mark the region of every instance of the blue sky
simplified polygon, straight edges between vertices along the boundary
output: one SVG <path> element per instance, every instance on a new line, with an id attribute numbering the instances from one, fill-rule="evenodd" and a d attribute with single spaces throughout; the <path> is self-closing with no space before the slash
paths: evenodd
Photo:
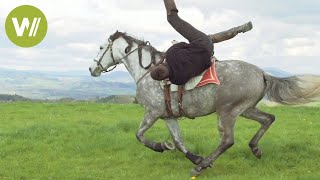
<path id="1" fill-rule="evenodd" d="M 159 50 L 165 50 L 170 47 L 171 40 L 187 41 L 174 31 L 166 21 L 164 6 L 162 0 L 80 0 L 76 1 L 58 0 L 43 0 L 39 1 L 29 0 L 14 1 L 10 0 L 2 0 L 0 8 L 0 68 L 6 68 L 24 70 L 62 71 L 86 71 L 99 50 L 99 45 L 103 43 L 108 36 L 117 30 L 125 31 L 134 36 L 149 41 Z M 256 65 L 260 67 L 275 67 L 293 73 L 306 74 L 320 74 L 320 0 L 283 0 L 279 1 L 273 0 L 241 0 L 237 1 L 225 0 L 200 0 L 196 1 L 186 0 L 176 0 L 180 12 L 180 16 L 207 34 L 219 32 L 251 20 L 255 28 L 250 32 L 238 36 L 232 40 L 214 45 L 217 58 L 222 60 L 233 59 L 239 59 Z M 13 8 L 25 4 L 29 4 L 40 8 L 47 16 L 49 27 L 47 36 L 43 42 L 35 47 L 27 49 L 17 47 L 11 43 L 5 35 L 4 24 L 6 17 Z M 126 70 L 123 66 L 117 70 Z"/>

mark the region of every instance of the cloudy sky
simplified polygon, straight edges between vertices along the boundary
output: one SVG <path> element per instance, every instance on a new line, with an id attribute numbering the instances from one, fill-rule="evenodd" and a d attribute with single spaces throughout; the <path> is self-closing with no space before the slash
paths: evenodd
<path id="1" fill-rule="evenodd" d="M 62 71 L 86 71 L 99 50 L 99 45 L 103 43 L 109 35 L 118 30 L 127 32 L 135 37 L 149 41 L 159 50 L 165 50 L 170 47 L 171 40 L 185 41 L 166 21 L 166 14 L 162 0 L 79 0 L 75 1 L 67 0 L 43 0 L 39 1 L 29 0 L 14 1 L 10 0 L 2 0 L 0 8 L 0 68 L 25 70 Z M 231 40 L 214 45 L 217 58 L 222 60 L 231 59 L 239 59 L 263 67 L 275 67 L 293 73 L 307 73 L 320 74 L 320 0 L 314 0 L 232 0 L 176 0 L 182 18 L 188 21 L 197 28 L 208 34 L 219 32 L 251 20 L 254 25 L 254 29 L 248 33 L 242 34 Z M 48 19 L 49 27 L 47 35 L 43 42 L 35 47 L 27 49 L 17 47 L 10 42 L 6 36 L 4 26 L 6 17 L 13 8 L 25 4 L 34 5 L 42 10 Z M 126 70 L 123 66 L 117 70 Z"/>

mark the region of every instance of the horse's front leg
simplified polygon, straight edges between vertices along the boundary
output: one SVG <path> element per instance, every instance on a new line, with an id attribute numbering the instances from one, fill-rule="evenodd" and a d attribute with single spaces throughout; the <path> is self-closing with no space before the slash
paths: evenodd
<path id="1" fill-rule="evenodd" d="M 180 131 L 179 125 L 177 119 L 173 119 L 169 118 L 171 119 L 166 119 L 165 121 L 171 135 L 177 149 L 185 154 L 187 158 L 195 164 L 198 165 L 203 159 L 202 157 L 194 154 L 187 150 L 183 143 L 183 142 Z"/>
<path id="2" fill-rule="evenodd" d="M 236 116 L 232 116 L 230 112 L 230 114 L 224 112 L 224 113 L 219 114 L 218 127 L 221 138 L 220 143 L 217 149 L 209 156 L 202 160 L 198 166 L 191 170 L 191 176 L 196 176 L 200 175 L 201 171 L 202 171 L 208 167 L 211 167 L 211 163 L 212 163 L 222 154 L 234 144 L 234 126 L 236 118 Z"/>
<path id="3" fill-rule="evenodd" d="M 143 143 L 145 146 L 157 152 L 162 152 L 166 150 L 170 150 L 174 149 L 174 145 L 173 145 L 169 142 L 157 143 L 149 140 L 144 137 L 144 133 L 150 128 L 151 128 L 158 119 L 158 117 L 153 115 L 150 113 L 146 113 L 144 119 L 141 123 L 138 131 L 136 134 L 136 136 L 139 142 Z"/>

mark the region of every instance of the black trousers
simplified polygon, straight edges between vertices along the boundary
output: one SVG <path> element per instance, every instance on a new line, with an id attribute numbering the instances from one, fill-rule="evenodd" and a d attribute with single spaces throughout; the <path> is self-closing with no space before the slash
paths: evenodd
<path id="1" fill-rule="evenodd" d="M 202 47 L 207 49 L 209 53 L 212 53 L 213 51 L 213 43 L 211 39 L 207 35 L 200 31 L 195 28 L 187 22 L 180 18 L 176 12 L 172 12 L 171 14 L 167 16 L 167 19 L 168 21 L 174 29 L 184 37 L 191 43 L 197 44 L 198 45 Z"/>

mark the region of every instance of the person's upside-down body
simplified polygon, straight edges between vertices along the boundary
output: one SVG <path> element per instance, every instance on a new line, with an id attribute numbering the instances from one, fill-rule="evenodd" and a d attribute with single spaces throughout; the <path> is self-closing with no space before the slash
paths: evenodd
<path id="1" fill-rule="evenodd" d="M 175 4 L 174 0 L 164 0 L 165 5 L 167 13 L 167 19 L 174 29 L 189 41 L 189 44 L 182 42 L 175 44 L 168 49 L 166 53 L 166 61 L 167 62 L 155 67 L 151 72 L 152 79 L 159 80 L 163 80 L 168 78 L 174 84 L 179 85 L 183 85 L 190 79 L 200 74 L 211 66 L 211 58 L 213 51 L 213 43 L 221 42 L 235 37 L 238 33 L 242 32 L 246 32 L 252 29 L 252 25 L 251 22 L 216 34 L 207 35 L 202 32 L 198 30 L 178 16 L 178 11 Z"/>

